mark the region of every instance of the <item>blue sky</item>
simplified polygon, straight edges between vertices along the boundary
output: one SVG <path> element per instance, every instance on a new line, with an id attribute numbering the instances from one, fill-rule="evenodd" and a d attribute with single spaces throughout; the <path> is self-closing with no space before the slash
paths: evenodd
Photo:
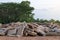
<path id="1" fill-rule="evenodd" d="M 36 9 L 32 12 L 34 13 L 35 13 L 35 14 L 34 18 L 47 19 L 49 20 L 50 19 L 60 20 L 60 0 L 27 0 L 31 2 L 31 6 L 32 6 Z M 0 2 L 21 2 L 22 0 L 0 0 Z M 24 1 L 26 0 L 23 0 Z"/>

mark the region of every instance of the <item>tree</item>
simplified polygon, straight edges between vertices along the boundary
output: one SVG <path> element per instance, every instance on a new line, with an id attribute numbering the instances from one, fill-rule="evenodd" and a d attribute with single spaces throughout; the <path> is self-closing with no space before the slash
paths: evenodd
<path id="1" fill-rule="evenodd" d="M 44 23 L 44 20 L 42 19 L 40 19 L 40 23 Z"/>
<path id="2" fill-rule="evenodd" d="M 40 19 L 38 18 L 33 21 L 35 22 L 40 22 Z"/>
<path id="3" fill-rule="evenodd" d="M 56 20 L 52 19 L 48 21 L 51 22 L 55 23 L 55 21 Z"/>
<path id="4" fill-rule="evenodd" d="M 35 9 L 34 8 L 30 6 L 30 2 L 28 1 L 23 1 L 20 3 L 1 3 L 0 6 L 0 23 L 7 23 L 20 21 L 23 22 L 24 21 L 28 22 L 32 22 L 34 20 L 33 15 L 35 15 L 31 12 Z"/>
<path id="5" fill-rule="evenodd" d="M 57 23 L 60 23 L 60 21 L 58 20 L 54 21 Z"/>

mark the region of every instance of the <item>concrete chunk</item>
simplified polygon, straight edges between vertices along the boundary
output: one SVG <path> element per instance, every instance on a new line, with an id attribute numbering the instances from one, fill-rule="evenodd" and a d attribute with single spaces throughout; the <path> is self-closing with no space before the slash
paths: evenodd
<path id="1" fill-rule="evenodd" d="M 8 29 L 6 28 L 0 28 L 0 35 L 6 35 Z"/>
<path id="2" fill-rule="evenodd" d="M 16 33 L 17 29 L 13 28 L 11 29 L 9 29 L 7 35 L 10 36 L 16 36 Z"/>
<path id="3" fill-rule="evenodd" d="M 21 26 L 16 29 L 18 29 L 17 32 L 18 37 L 19 36 L 23 36 L 23 32 L 24 30 L 27 25 L 28 24 L 24 23 L 20 25 Z"/>

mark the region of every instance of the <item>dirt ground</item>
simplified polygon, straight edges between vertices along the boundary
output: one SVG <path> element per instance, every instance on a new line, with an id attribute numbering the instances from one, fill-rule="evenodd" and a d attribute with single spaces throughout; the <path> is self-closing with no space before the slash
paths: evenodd
<path id="1" fill-rule="evenodd" d="M 52 36 L 40 37 L 42 36 L 38 37 L 10 37 L 4 36 L 0 36 L 0 40 L 60 40 L 60 36 Z"/>

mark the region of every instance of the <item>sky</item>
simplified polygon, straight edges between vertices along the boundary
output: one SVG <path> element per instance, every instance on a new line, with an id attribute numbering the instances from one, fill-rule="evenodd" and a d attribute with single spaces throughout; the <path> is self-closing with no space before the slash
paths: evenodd
<path id="1" fill-rule="evenodd" d="M 30 1 L 31 2 L 31 6 L 35 8 L 36 9 L 32 12 L 35 13 L 34 18 L 37 19 L 37 18 L 42 19 L 46 19 L 50 20 L 51 19 L 60 20 L 60 0 L 27 0 Z M 20 2 L 23 0 L 0 0 L 0 2 Z M 26 0 L 25 0 L 22 1 L 26 1 Z"/>

